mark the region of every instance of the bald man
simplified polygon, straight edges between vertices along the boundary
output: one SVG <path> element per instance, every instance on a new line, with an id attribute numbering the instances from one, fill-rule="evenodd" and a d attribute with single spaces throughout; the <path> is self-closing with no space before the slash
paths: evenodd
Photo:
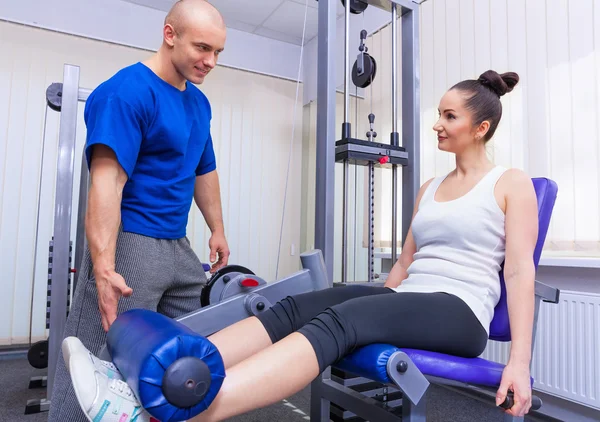
<path id="1" fill-rule="evenodd" d="M 134 308 L 147 308 L 175 318 L 200 308 L 200 293 L 208 279 L 186 236 L 186 227 L 193 198 L 211 231 L 209 243 L 212 272 L 228 263 L 229 251 L 224 232 L 218 175 L 210 130 L 211 108 L 208 99 L 194 84 L 201 84 L 216 64 L 226 40 L 226 28 L 219 12 L 205 0 L 182 0 L 175 4 L 165 19 L 162 44 L 158 52 L 148 59 L 125 68 L 97 87 L 87 100 L 84 115 L 87 131 L 86 155 L 91 181 L 86 219 L 86 235 L 88 243 L 64 336 L 76 336 L 96 356 L 106 340 L 106 332 L 119 313 Z M 58 360 L 49 416 L 49 422 L 84 422 L 88 420 L 78 404 L 63 360 L 73 351 L 62 350 Z M 106 397 L 107 409 L 128 415 L 126 393 L 111 390 L 115 397 Z M 111 366 L 90 356 L 98 370 L 112 377 L 120 377 Z"/>

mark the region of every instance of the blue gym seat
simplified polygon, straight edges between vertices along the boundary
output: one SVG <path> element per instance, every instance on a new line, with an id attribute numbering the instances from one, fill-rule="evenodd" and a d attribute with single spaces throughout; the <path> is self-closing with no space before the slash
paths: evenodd
<path id="1" fill-rule="evenodd" d="M 421 350 L 402 349 L 386 344 L 372 344 L 359 349 L 338 362 L 334 367 L 361 377 L 400 389 L 403 393 L 402 404 L 402 419 L 387 410 L 377 401 L 354 391 L 322 374 L 311 384 L 311 421 L 330 421 L 330 403 L 335 403 L 341 407 L 367 420 L 380 422 L 401 420 L 407 422 L 425 421 L 426 415 L 425 394 L 430 382 L 457 387 L 488 394 L 491 404 L 494 404 L 495 395 L 500 383 L 504 365 L 480 358 L 464 358 Z M 544 178 L 533 178 L 533 182 L 538 200 L 539 234 L 533 258 L 536 270 L 545 240 L 557 194 L 557 186 L 554 181 Z M 503 273 L 501 269 L 500 275 L 501 285 L 501 296 L 490 326 L 490 339 L 505 342 L 511 340 L 509 318 Z M 536 280 L 535 291 L 535 309 L 533 334 L 535 338 L 540 301 L 558 303 L 559 291 Z M 542 405 L 541 401 L 536 398 L 532 410 Z"/>

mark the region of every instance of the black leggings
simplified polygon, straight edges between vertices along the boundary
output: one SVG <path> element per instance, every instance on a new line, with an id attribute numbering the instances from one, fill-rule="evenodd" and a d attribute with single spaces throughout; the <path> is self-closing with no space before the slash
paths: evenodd
<path id="1" fill-rule="evenodd" d="M 374 343 L 386 343 L 397 347 L 426 350 L 465 357 L 477 357 L 484 351 L 488 338 L 486 331 L 468 306 L 458 297 L 444 293 L 420 293 L 396 292 L 386 287 L 356 286 L 344 286 L 286 297 L 258 316 L 274 343 L 296 331 L 304 335 L 314 348 L 321 372 L 359 347 Z"/>

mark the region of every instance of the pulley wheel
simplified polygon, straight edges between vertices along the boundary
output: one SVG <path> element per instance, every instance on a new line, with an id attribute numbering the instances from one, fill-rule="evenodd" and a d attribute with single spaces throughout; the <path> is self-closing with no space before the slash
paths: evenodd
<path id="1" fill-rule="evenodd" d="M 358 61 L 355 61 L 352 70 L 352 80 L 355 85 L 360 88 L 364 88 L 368 87 L 375 78 L 376 74 L 377 67 L 375 59 L 371 57 L 368 53 L 364 53 L 364 69 L 361 75 L 358 74 Z"/>
<path id="2" fill-rule="evenodd" d="M 355 14 L 359 14 L 363 12 L 367 9 L 368 5 L 369 4 L 360 0 L 350 0 L 350 9 L 351 13 Z M 345 8 L 345 0 L 341 0 L 342 6 L 343 4 Z"/>
<path id="3" fill-rule="evenodd" d="M 225 277 L 231 273 L 238 273 L 250 275 L 255 275 L 252 271 L 245 267 L 238 265 L 228 265 L 216 271 L 209 280 L 206 286 L 202 289 L 201 296 L 201 306 L 204 307 L 211 305 L 210 300 L 210 296 L 211 290 L 215 284 Z"/>
<path id="4" fill-rule="evenodd" d="M 53 110 L 60 112 L 62 104 L 62 97 L 63 83 L 53 83 L 46 89 L 46 97 L 48 106 Z"/>
<path id="5" fill-rule="evenodd" d="M 48 367 L 48 341 L 44 340 L 35 343 L 29 348 L 27 356 L 29 362 L 32 367 L 39 369 L 43 369 Z"/>

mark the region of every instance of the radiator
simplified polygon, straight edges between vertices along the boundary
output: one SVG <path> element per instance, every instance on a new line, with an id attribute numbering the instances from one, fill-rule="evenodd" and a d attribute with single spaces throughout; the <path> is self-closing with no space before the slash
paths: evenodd
<path id="1" fill-rule="evenodd" d="M 561 299 L 559 304 L 542 303 L 538 319 L 538 330 L 535 341 L 531 372 L 535 380 L 534 389 L 594 408 L 600 409 L 600 295 L 565 292 L 561 292 Z M 490 341 L 481 357 L 505 364 L 509 358 L 510 343 Z"/>

